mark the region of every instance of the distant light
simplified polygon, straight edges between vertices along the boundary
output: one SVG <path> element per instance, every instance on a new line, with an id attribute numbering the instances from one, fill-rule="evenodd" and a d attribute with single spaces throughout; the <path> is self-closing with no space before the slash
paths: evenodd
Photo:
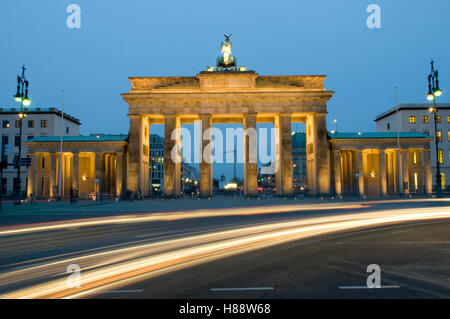
<path id="1" fill-rule="evenodd" d="M 431 101 L 434 99 L 434 95 L 432 94 L 428 94 L 427 97 L 428 100 Z"/>
<path id="2" fill-rule="evenodd" d="M 23 99 L 23 105 L 25 106 L 29 106 L 31 104 L 31 100 L 27 98 Z"/>
<path id="3" fill-rule="evenodd" d="M 435 91 L 434 94 L 437 98 L 438 97 L 442 95 L 442 91 L 439 89 Z"/>
<path id="4" fill-rule="evenodd" d="M 329 133 L 334 134 L 335 134 L 335 131 L 333 130 Z"/>
<path id="5" fill-rule="evenodd" d="M 225 185 L 224 188 L 225 189 L 236 189 L 238 187 L 237 183 L 229 183 Z"/>
<path id="6" fill-rule="evenodd" d="M 360 132 L 356 133 L 359 135 L 362 135 L 362 133 Z"/>

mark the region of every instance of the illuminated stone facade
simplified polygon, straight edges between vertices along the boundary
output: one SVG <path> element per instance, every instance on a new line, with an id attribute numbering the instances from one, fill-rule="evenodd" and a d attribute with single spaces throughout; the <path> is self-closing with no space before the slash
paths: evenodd
<path id="1" fill-rule="evenodd" d="M 310 194 L 330 194 L 330 164 L 326 125 L 327 103 L 334 93 L 323 88 L 324 76 L 260 76 L 252 71 L 209 71 L 201 72 L 196 77 L 130 77 L 131 90 L 121 96 L 129 105 L 128 115 L 130 122 L 127 174 L 127 190 L 144 195 L 149 195 L 148 171 L 149 155 L 149 125 L 154 124 L 165 124 L 164 159 L 164 186 L 165 196 L 176 197 L 181 195 L 180 172 L 180 164 L 172 161 L 171 152 L 174 146 L 180 143 L 179 139 L 171 140 L 172 132 L 185 123 L 192 123 L 196 120 L 201 122 L 202 131 L 199 136 L 203 136 L 206 129 L 211 128 L 214 123 L 241 123 L 244 129 L 256 127 L 256 123 L 273 123 L 276 131 L 276 160 L 277 164 L 276 181 L 278 195 L 289 195 L 293 193 L 292 170 L 291 122 L 304 122 L 307 128 L 307 164 L 308 188 Z M 244 142 L 244 193 L 249 196 L 257 195 L 257 163 L 248 162 L 249 150 L 248 138 Z M 200 164 L 200 195 L 206 197 L 212 196 L 212 164 L 202 160 Z M 211 138 L 203 138 L 199 143 L 201 155 L 206 146 L 211 143 Z"/>

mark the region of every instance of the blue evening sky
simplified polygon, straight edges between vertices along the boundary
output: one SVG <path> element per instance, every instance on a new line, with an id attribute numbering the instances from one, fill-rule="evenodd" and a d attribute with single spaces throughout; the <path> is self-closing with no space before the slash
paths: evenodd
<path id="1" fill-rule="evenodd" d="M 61 89 L 66 91 L 65 111 L 82 120 L 81 134 L 98 133 L 128 133 L 127 105 L 119 95 L 129 90 L 128 76 L 193 76 L 209 65 L 214 65 L 224 33 L 232 33 L 233 53 L 240 63 L 262 75 L 289 75 L 326 74 L 325 88 L 336 92 L 329 104 L 328 129 L 334 129 L 333 118 L 339 118 L 339 131 L 375 131 L 374 116 L 394 105 L 394 86 L 399 85 L 400 103 L 425 103 L 430 58 L 434 58 L 441 75 L 441 87 L 444 91 L 441 102 L 449 101 L 450 67 L 450 45 L 446 35 L 450 28 L 450 0 L 413 1 L 409 0 L 357 0 L 275 1 L 253 0 L 204 1 L 100 0 L 1 0 L 0 8 L 0 107 L 12 107 L 16 86 L 16 77 L 22 64 L 26 64 L 33 107 L 61 107 Z M 370 29 L 366 26 L 367 6 L 372 3 L 381 6 L 381 29 Z M 81 29 L 68 29 L 66 7 L 73 2 L 81 7 Z"/>

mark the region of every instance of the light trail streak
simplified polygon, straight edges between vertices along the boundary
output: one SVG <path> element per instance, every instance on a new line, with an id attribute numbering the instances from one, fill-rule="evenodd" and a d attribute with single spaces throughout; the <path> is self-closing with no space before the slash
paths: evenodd
<path id="1" fill-rule="evenodd" d="M 186 219 L 212 217 L 235 216 L 241 215 L 264 214 L 295 212 L 325 210 L 337 210 L 366 208 L 370 206 L 362 204 L 335 203 L 329 204 L 321 203 L 323 204 L 307 204 L 285 205 L 267 206 L 245 207 L 218 209 L 202 209 L 196 210 L 161 213 L 143 213 L 139 214 L 83 219 L 61 221 L 30 225 L 0 227 L 0 236 L 4 236 L 27 233 L 65 229 L 70 228 L 109 225 L 116 224 L 137 223 L 153 221 L 170 221 Z"/>
<path id="2" fill-rule="evenodd" d="M 450 218 L 450 208 L 432 207 L 428 208 L 397 210 L 381 210 L 368 213 L 345 214 L 326 217 L 315 217 L 286 222 L 278 222 L 265 225 L 247 227 L 201 235 L 123 248 L 70 259 L 60 260 L 50 263 L 0 274 L 1 283 L 6 279 L 21 279 L 45 274 L 49 278 L 47 283 L 32 284 L 28 287 L 3 294 L 0 298 L 80 298 L 125 286 L 134 282 L 186 267 L 221 258 L 309 237 L 317 236 L 333 232 L 345 231 L 391 224 Z M 82 288 L 67 288 L 66 283 L 66 277 L 61 272 L 62 266 L 72 263 L 79 263 L 82 269 Z M 55 275 L 60 277 L 54 281 Z"/>

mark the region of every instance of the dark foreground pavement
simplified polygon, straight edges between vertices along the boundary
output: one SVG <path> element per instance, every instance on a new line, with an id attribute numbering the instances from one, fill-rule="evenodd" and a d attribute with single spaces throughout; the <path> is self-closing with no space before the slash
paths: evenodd
<path id="1" fill-rule="evenodd" d="M 450 298 L 450 221 L 431 221 L 425 222 L 392 226 L 312 238 L 297 241 L 219 260 L 170 273 L 96 296 L 96 298 L 228 298 L 233 299 L 258 298 Z M 366 269 L 369 264 L 378 264 L 381 268 L 381 285 L 390 287 L 378 289 L 363 289 L 368 275 Z M 241 291 L 223 291 L 224 288 L 250 288 L 260 287 L 265 290 Z"/>

